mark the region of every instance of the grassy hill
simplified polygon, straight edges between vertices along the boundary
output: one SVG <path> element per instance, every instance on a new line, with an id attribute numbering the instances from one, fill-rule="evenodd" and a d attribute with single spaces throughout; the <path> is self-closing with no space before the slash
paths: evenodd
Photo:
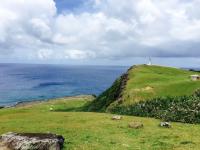
<path id="1" fill-rule="evenodd" d="M 12 131 L 13 132 L 42 132 L 44 133 L 49 132 L 63 135 L 65 139 L 64 150 L 130 150 L 134 149 L 143 150 L 190 150 L 188 149 L 199 150 L 200 144 L 199 137 L 200 139 L 200 125 L 195 125 L 179 123 L 172 123 L 172 128 L 162 128 L 157 125 L 161 122 L 155 119 L 135 117 L 131 116 L 123 116 L 123 119 L 118 121 L 111 120 L 112 114 L 89 112 L 83 112 L 85 105 L 92 101 L 93 97 L 84 96 L 80 97 L 63 98 L 45 102 L 33 103 L 19 106 L 15 108 L 0 109 L 0 134 Z M 140 121 L 144 124 L 144 128 L 140 129 L 136 129 L 128 128 L 128 123 L 132 121 Z M 49 111 L 51 107 L 54 111 Z"/>
<path id="2" fill-rule="evenodd" d="M 44 133 L 49 132 L 63 135 L 65 139 L 64 150 L 119 150 L 123 149 L 130 150 L 134 149 L 151 150 L 186 150 L 190 149 L 194 150 L 198 150 L 200 146 L 200 124 L 194 124 L 172 123 L 172 128 L 163 128 L 159 127 L 160 120 L 148 117 L 154 117 L 164 119 L 168 118 L 172 121 L 200 123 L 200 92 L 193 92 L 200 87 L 200 81 L 191 81 L 189 76 L 193 74 L 199 74 L 196 72 L 167 67 L 141 65 L 132 67 L 123 75 L 115 81 L 111 87 L 95 99 L 91 96 L 83 96 L 63 98 L 41 102 L 22 104 L 12 108 L 0 109 L 0 134 L 8 132 L 18 132 L 22 133 L 27 132 L 39 132 Z M 107 113 L 89 112 L 85 112 L 89 110 L 114 112 L 122 114 L 128 114 L 128 116 L 124 115 L 122 120 L 111 120 L 112 114 Z M 129 128 L 128 125 L 131 121 L 142 122 L 145 128 L 137 129 Z M 131 115 L 137 115 L 141 117 L 130 116 Z"/>
<path id="3" fill-rule="evenodd" d="M 189 71 L 175 68 L 159 66 L 137 65 L 139 66 L 134 66 L 129 69 L 126 73 L 116 80 L 112 86 L 107 90 L 100 95 L 91 105 L 89 109 L 95 111 L 108 111 L 112 112 L 116 108 L 124 108 L 120 110 L 122 113 L 123 109 L 138 103 L 144 101 L 159 97 L 174 96 L 192 95 L 194 91 L 200 87 L 200 81 L 193 81 L 190 79 L 190 75 L 195 74 L 200 74 L 197 72 Z"/>

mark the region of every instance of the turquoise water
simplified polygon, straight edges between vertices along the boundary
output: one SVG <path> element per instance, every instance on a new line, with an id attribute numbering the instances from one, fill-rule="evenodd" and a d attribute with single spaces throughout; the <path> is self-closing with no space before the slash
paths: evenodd
<path id="1" fill-rule="evenodd" d="M 66 96 L 71 96 L 83 94 L 93 94 L 98 95 L 111 85 L 113 81 L 128 69 L 128 67 L 106 66 L 78 66 L 56 65 L 41 65 L 19 64 L 0 64 L 0 105 L 10 105 L 14 104 L 18 102 L 26 101 L 41 100 Z"/>

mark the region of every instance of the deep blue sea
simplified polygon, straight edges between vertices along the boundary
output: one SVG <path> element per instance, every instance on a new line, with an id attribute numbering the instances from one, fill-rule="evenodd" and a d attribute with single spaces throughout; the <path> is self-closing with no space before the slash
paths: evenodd
<path id="1" fill-rule="evenodd" d="M 0 64 L 0 106 L 7 105 L 12 105 L 18 102 L 26 101 L 41 100 L 66 96 L 71 96 L 83 94 L 93 94 L 98 95 L 111 85 L 117 77 L 118 77 L 128 69 L 128 67 L 106 66 L 78 66 L 56 65 L 49 65 L 15 64 Z"/>

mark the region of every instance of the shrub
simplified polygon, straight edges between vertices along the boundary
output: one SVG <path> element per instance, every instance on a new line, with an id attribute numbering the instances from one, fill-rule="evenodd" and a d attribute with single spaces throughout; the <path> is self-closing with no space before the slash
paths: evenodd
<path id="1" fill-rule="evenodd" d="M 198 89 L 194 92 L 194 96 L 200 97 L 200 89 Z"/>
<path id="2" fill-rule="evenodd" d="M 114 107 L 108 111 L 115 113 L 130 115 L 133 115 L 145 117 L 153 117 L 164 120 L 165 121 L 174 121 L 186 123 L 200 123 L 200 94 L 199 90 L 195 91 L 194 95 L 190 96 L 170 97 L 160 97 L 145 101 L 142 101 L 130 106 L 120 106 Z"/>

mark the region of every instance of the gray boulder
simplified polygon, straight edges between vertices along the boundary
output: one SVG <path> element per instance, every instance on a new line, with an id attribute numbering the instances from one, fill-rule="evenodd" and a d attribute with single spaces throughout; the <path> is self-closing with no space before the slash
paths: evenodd
<path id="1" fill-rule="evenodd" d="M 0 149 L 3 150 L 61 150 L 61 147 L 62 149 L 64 143 L 64 139 L 62 136 L 54 134 L 48 133 L 14 133 L 10 132 L 0 136 Z"/>
<path id="2" fill-rule="evenodd" d="M 143 128 L 144 127 L 143 123 L 139 122 L 130 122 L 128 126 L 130 127 L 128 128 L 140 129 L 138 128 Z"/>

